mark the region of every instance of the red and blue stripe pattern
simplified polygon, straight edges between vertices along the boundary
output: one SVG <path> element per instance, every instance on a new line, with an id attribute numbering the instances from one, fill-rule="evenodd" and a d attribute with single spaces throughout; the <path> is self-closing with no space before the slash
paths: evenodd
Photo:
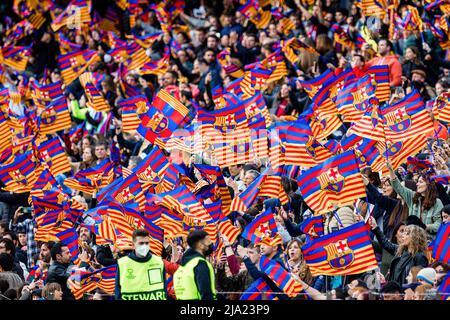
<path id="1" fill-rule="evenodd" d="M 351 203 L 357 199 L 366 196 L 364 184 L 363 184 L 359 168 L 354 151 L 351 150 L 330 158 L 326 161 L 302 173 L 298 179 L 298 183 L 301 194 L 310 208 L 314 210 L 316 214 L 331 212 L 334 208 L 333 203 L 340 206 L 344 206 Z"/>
<path id="2" fill-rule="evenodd" d="M 438 289 L 438 293 L 440 294 L 442 300 L 450 301 L 450 273 L 448 273 L 445 277 Z"/>
<path id="3" fill-rule="evenodd" d="M 262 173 L 248 186 L 246 190 L 245 190 L 232 200 L 231 206 L 230 210 L 232 211 L 245 212 L 253 204 L 257 197 L 259 193 L 260 188 L 263 184 L 267 177 L 270 167 L 267 167 L 265 171 Z"/>
<path id="4" fill-rule="evenodd" d="M 402 141 L 416 136 L 419 134 L 426 134 L 434 129 L 433 122 L 418 91 L 415 90 L 400 101 L 390 106 L 388 106 L 380 109 L 385 120 L 385 133 L 387 139 L 395 141 Z"/>
<path id="5" fill-rule="evenodd" d="M 310 241 L 302 247 L 303 256 L 313 276 L 324 275 L 346 275 L 363 273 L 377 268 L 377 263 L 367 226 L 362 222 L 360 222 L 340 230 Z"/>
<path id="6" fill-rule="evenodd" d="M 59 139 L 58 138 L 54 138 L 43 142 L 38 146 L 39 155 L 42 161 L 46 162 L 49 166 L 51 171 L 54 176 L 70 171 L 71 167 L 67 156 L 65 151 Z"/>
<path id="7" fill-rule="evenodd" d="M 0 180 L 6 185 L 5 190 L 14 192 L 18 193 L 29 192 L 33 186 L 37 178 L 35 174 L 36 165 L 32 159 L 32 151 L 28 151 L 21 155 L 16 155 L 12 163 L 0 166 Z"/>
<path id="8" fill-rule="evenodd" d="M 274 217 L 273 213 L 272 208 L 268 208 L 267 210 L 260 214 L 256 216 L 254 220 L 249 224 L 246 227 L 242 233 L 241 236 L 255 244 L 257 244 L 265 238 L 273 238 L 278 232 L 277 226 Z"/>
<path id="9" fill-rule="evenodd" d="M 65 98 L 61 87 L 63 82 L 59 81 L 55 82 L 48 85 L 40 85 L 36 80 L 31 84 L 32 92 L 32 97 L 35 104 L 39 107 L 44 108 L 48 106 L 52 101 L 61 98 Z"/>
<path id="10" fill-rule="evenodd" d="M 357 157 L 357 160 L 360 165 L 371 165 L 380 157 L 380 153 L 376 146 L 376 141 L 366 138 L 361 137 L 354 134 L 350 134 L 340 141 L 340 146 L 343 151 L 354 150 Z"/>
<path id="11" fill-rule="evenodd" d="M 433 249 L 432 254 L 433 259 L 446 263 L 450 263 L 450 224 L 449 223 L 445 224 L 442 224 L 439 229 L 436 236 Z"/>
<path id="12" fill-rule="evenodd" d="M 122 110 L 122 123 L 124 132 L 131 132 L 137 129 L 141 121 L 140 117 L 144 114 L 149 110 L 151 106 L 147 99 L 144 95 L 138 95 L 127 99 L 122 100 L 118 103 Z"/>
<path id="13" fill-rule="evenodd" d="M 259 278 L 252 283 L 242 295 L 241 294 L 240 300 L 263 300 L 263 296 L 265 300 L 273 300 L 277 299 L 270 287 L 264 280 L 263 278 Z"/>
<path id="14" fill-rule="evenodd" d="M 311 236 L 312 237 L 320 237 L 324 235 L 324 228 L 323 217 L 320 215 L 316 216 L 313 216 L 307 219 L 300 225 L 300 229 L 303 233 Z"/>
<path id="15" fill-rule="evenodd" d="M 57 238 L 63 243 L 68 246 L 73 262 L 74 261 L 78 259 L 79 251 L 78 242 L 79 236 L 75 229 L 76 228 L 69 228 L 67 229 L 62 231 L 56 234 Z"/>
<path id="16" fill-rule="evenodd" d="M 66 54 L 58 55 L 58 66 L 61 72 L 64 82 L 66 86 L 68 85 L 85 71 L 88 66 L 99 59 L 97 51 L 91 50 L 85 49 L 87 50 L 75 51 Z"/>
<path id="17" fill-rule="evenodd" d="M 259 264 L 260 270 L 266 274 L 279 288 L 291 298 L 296 296 L 303 290 L 303 286 L 298 282 L 294 280 L 290 273 L 285 270 L 280 264 L 262 255 Z"/>

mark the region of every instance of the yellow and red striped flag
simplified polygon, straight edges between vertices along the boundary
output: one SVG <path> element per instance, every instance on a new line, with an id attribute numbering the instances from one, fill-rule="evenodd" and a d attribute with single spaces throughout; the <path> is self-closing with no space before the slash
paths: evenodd
<path id="1" fill-rule="evenodd" d="M 91 72 L 84 72 L 79 78 L 81 84 L 85 90 L 86 95 L 87 99 L 86 105 L 99 112 L 106 112 L 110 110 L 110 107 L 108 102 L 103 95 L 103 94 L 96 86 L 96 82 Z"/>

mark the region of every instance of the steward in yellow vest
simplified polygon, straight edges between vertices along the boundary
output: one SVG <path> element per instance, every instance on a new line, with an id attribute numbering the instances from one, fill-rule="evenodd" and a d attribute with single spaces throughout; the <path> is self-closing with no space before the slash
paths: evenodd
<path id="1" fill-rule="evenodd" d="M 204 258 L 213 252 L 214 246 L 205 230 L 194 230 L 189 233 L 187 240 L 189 248 L 182 257 L 181 264 L 178 268 L 173 277 L 174 289 L 177 300 L 216 300 L 216 294 L 214 270 L 210 262 Z"/>
<path id="2" fill-rule="evenodd" d="M 135 250 L 130 255 L 120 258 L 118 262 L 115 289 L 115 296 L 116 300 L 167 300 L 166 275 L 164 265 L 162 258 L 151 254 L 149 244 L 149 233 L 145 230 L 135 230 L 133 233 L 133 241 Z"/>

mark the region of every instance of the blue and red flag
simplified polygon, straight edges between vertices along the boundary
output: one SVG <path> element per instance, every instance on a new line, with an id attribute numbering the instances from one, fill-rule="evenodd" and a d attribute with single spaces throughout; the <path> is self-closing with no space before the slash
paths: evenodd
<path id="1" fill-rule="evenodd" d="M 263 184 L 267 177 L 270 167 L 268 167 L 248 186 L 246 190 L 245 190 L 232 200 L 230 210 L 232 211 L 245 212 L 249 208 L 250 208 L 253 203 L 256 199 L 258 195 L 260 188 Z"/>
<path id="2" fill-rule="evenodd" d="M 87 50 L 79 50 L 64 54 L 58 56 L 58 66 L 61 71 L 64 83 L 67 87 L 70 83 L 82 74 L 86 69 L 90 65 L 99 59 L 98 52 L 94 50 Z"/>
<path id="3" fill-rule="evenodd" d="M 124 132 L 131 132 L 135 130 L 139 127 L 141 120 L 142 115 L 146 114 L 151 107 L 151 106 L 147 99 L 145 95 L 139 95 L 126 99 L 122 100 L 118 103 L 122 110 L 122 124 Z"/>
<path id="4" fill-rule="evenodd" d="M 261 256 L 259 263 L 260 270 L 268 276 L 277 286 L 280 289 L 290 297 L 294 297 L 298 295 L 303 290 L 303 286 L 299 282 L 295 281 L 289 272 L 281 265 L 277 261 L 271 260 L 264 256 Z"/>
<path id="5" fill-rule="evenodd" d="M 432 254 L 434 260 L 446 263 L 450 263 L 450 224 L 448 223 L 446 224 L 442 224 L 439 229 L 435 238 L 434 243 Z"/>
<path id="6" fill-rule="evenodd" d="M 334 210 L 334 205 L 343 206 L 350 204 L 355 200 L 366 196 L 365 188 L 361 177 L 358 163 L 354 151 L 351 150 L 332 157 L 326 161 L 314 167 L 303 172 L 298 179 L 298 183 L 300 191 L 305 201 L 310 208 L 314 210 L 316 214 L 326 213 Z"/>
<path id="7" fill-rule="evenodd" d="M 79 236 L 75 229 L 76 228 L 70 228 L 65 230 L 64 230 L 56 234 L 57 238 L 63 243 L 68 246 L 73 262 L 74 261 L 78 259 L 79 251 Z"/>
<path id="8" fill-rule="evenodd" d="M 259 278 L 252 283 L 250 285 L 242 295 L 241 294 L 240 300 L 273 300 L 277 299 L 269 285 L 267 284 L 263 278 Z"/>
<path id="9" fill-rule="evenodd" d="M 273 213 L 272 208 L 268 208 L 267 210 L 260 214 L 256 216 L 252 222 L 246 226 L 241 235 L 244 238 L 250 241 L 255 244 L 257 244 L 266 238 L 273 238 L 278 232 L 277 226 L 274 217 Z"/>
<path id="10" fill-rule="evenodd" d="M 300 230 L 305 234 L 309 235 L 316 238 L 324 235 L 324 228 L 323 217 L 320 215 L 316 216 L 313 216 L 309 218 L 302 222 L 300 226 Z"/>
<path id="11" fill-rule="evenodd" d="M 443 280 L 441 284 L 438 289 L 438 293 L 440 294 L 441 298 L 441 300 L 445 300 L 450 301 L 450 273 L 448 273 Z"/>
<path id="12" fill-rule="evenodd" d="M 348 227 L 321 237 L 311 240 L 302 247 L 303 256 L 313 276 L 322 275 L 341 275 L 360 274 L 377 268 L 377 263 L 372 245 L 368 228 L 363 222 L 359 222 Z"/>
<path id="13" fill-rule="evenodd" d="M 0 180 L 4 183 L 6 187 L 4 189 L 7 191 L 11 191 L 17 193 L 29 192 L 33 186 L 37 178 L 35 170 L 36 170 L 36 165 L 33 161 L 32 151 L 28 151 L 21 155 L 16 155 L 12 163 L 0 166 Z"/>
<path id="14" fill-rule="evenodd" d="M 63 82 L 59 81 L 55 82 L 48 85 L 40 85 L 36 80 L 31 83 L 32 95 L 33 100 L 35 104 L 39 107 L 44 108 L 49 106 L 52 101 L 61 98 L 65 98 L 61 87 Z"/>

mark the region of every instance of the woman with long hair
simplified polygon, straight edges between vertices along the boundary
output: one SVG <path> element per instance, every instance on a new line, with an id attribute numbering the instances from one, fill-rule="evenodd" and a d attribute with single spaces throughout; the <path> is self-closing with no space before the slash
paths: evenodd
<path id="1" fill-rule="evenodd" d="M 426 230 L 430 238 L 434 239 L 441 223 L 441 212 L 443 205 L 441 201 L 437 196 L 437 188 L 435 182 L 431 181 L 427 175 L 421 174 L 417 182 L 417 191 L 414 191 L 403 186 L 395 174 L 390 162 L 388 161 L 387 165 L 392 183 L 393 188 L 403 199 L 407 205 L 409 210 L 409 215 L 414 215 L 420 218 L 422 222 L 426 225 Z"/>
<path id="2" fill-rule="evenodd" d="M 427 235 L 425 230 L 415 225 L 409 225 L 404 228 L 404 232 L 399 235 L 398 239 L 399 243 L 396 244 L 388 240 L 378 227 L 374 218 L 370 217 L 369 223 L 378 241 L 383 248 L 394 256 L 389 267 L 389 272 L 386 278 L 387 281 L 394 281 L 400 284 L 405 284 L 407 281 L 407 277 L 412 267 L 417 266 L 427 267 L 428 263 L 427 252 L 428 247 L 427 242 Z"/>
<path id="3" fill-rule="evenodd" d="M 289 258 L 288 263 L 292 273 L 294 273 L 301 279 L 306 283 L 311 284 L 313 278 L 311 273 L 303 258 L 303 255 L 301 251 L 301 248 L 303 245 L 301 241 L 297 239 L 292 239 L 288 244 L 285 251 Z"/>

